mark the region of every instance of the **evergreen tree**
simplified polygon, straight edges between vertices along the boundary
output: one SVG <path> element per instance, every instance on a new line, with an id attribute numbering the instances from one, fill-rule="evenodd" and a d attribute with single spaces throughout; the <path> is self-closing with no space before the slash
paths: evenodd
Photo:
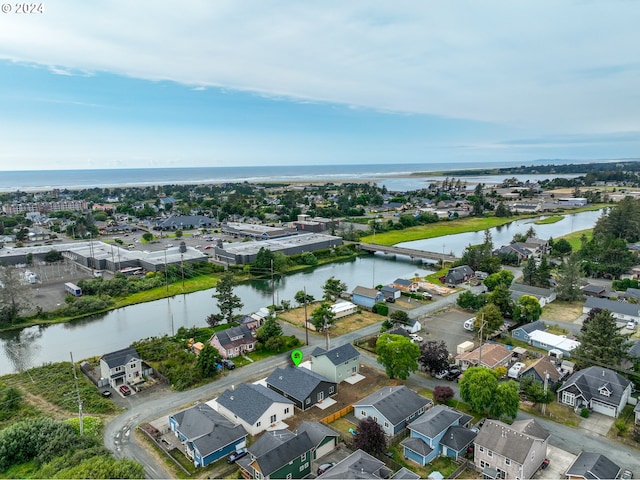
<path id="1" fill-rule="evenodd" d="M 593 365 L 612 366 L 619 366 L 624 359 L 628 358 L 628 350 L 631 345 L 628 334 L 621 333 L 619 328 L 615 319 L 608 310 L 602 310 L 594 315 L 587 325 L 585 330 L 576 335 L 581 344 L 571 352 L 572 361 L 575 358 L 580 368 Z"/>
<path id="2" fill-rule="evenodd" d="M 312 322 L 317 332 L 323 332 L 335 323 L 335 313 L 331 309 L 331 305 L 326 302 L 322 302 L 320 306 L 313 311 L 311 315 Z"/>
<path id="3" fill-rule="evenodd" d="M 18 269 L 12 266 L 6 266 L 0 265 L 0 325 L 7 324 L 12 324 L 18 319 L 20 314 L 27 309 L 30 303 L 30 288 L 22 282 L 20 278 L 20 273 Z"/>
<path id="4" fill-rule="evenodd" d="M 342 293 L 346 291 L 347 287 L 345 283 L 337 279 L 332 276 L 326 280 L 322 288 L 323 288 L 324 296 L 323 295 L 324 300 L 331 301 L 336 299 L 340 297 Z"/>
<path id="5" fill-rule="evenodd" d="M 572 254 L 563 264 L 560 269 L 557 281 L 558 283 L 556 290 L 558 299 L 565 301 L 574 301 L 581 298 L 580 283 L 581 274 L 580 273 L 580 266 L 578 257 L 576 254 Z"/>
<path id="6" fill-rule="evenodd" d="M 474 331 L 478 332 L 480 331 L 481 323 L 484 322 L 484 325 L 482 329 L 482 334 L 485 340 L 494 332 L 498 330 L 502 326 L 504 319 L 500 310 L 496 305 L 489 303 L 478 312 L 477 319 L 474 327 Z"/>
<path id="7" fill-rule="evenodd" d="M 534 256 L 532 256 L 528 258 L 528 259 L 522 271 L 523 275 L 523 283 L 530 285 L 535 285 L 535 283 L 537 272 L 537 268 Z"/>
<path id="8" fill-rule="evenodd" d="M 204 377 L 211 377 L 217 375 L 217 364 L 220 360 L 220 354 L 217 349 L 212 346 L 208 343 L 206 343 L 198 356 L 197 365 Z"/>
<path id="9" fill-rule="evenodd" d="M 512 299 L 510 290 L 506 286 L 502 285 L 498 285 L 487 297 L 488 302 L 498 307 L 502 316 L 512 317 L 514 308 L 514 303 Z"/>
<path id="10" fill-rule="evenodd" d="M 211 296 L 217 299 L 217 306 L 222 316 L 227 322 L 231 322 L 233 319 L 233 314 L 234 310 L 243 308 L 243 304 L 238 296 L 233 293 L 233 288 L 235 284 L 232 273 L 227 270 L 221 277 L 215 288 L 216 292 Z"/>
<path id="11" fill-rule="evenodd" d="M 535 273 L 535 277 L 534 284 L 540 287 L 549 288 L 549 281 L 551 278 L 551 266 L 547 260 L 547 256 L 543 256 L 537 269 Z"/>

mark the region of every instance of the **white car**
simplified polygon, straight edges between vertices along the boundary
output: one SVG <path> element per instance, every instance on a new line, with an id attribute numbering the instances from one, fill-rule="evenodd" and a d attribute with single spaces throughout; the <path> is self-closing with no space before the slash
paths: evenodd
<path id="1" fill-rule="evenodd" d="M 413 334 L 410 334 L 410 338 L 415 342 L 422 342 L 424 338 L 416 334 L 411 333 Z"/>
<path id="2" fill-rule="evenodd" d="M 636 326 L 636 323 L 633 321 L 629 321 L 626 326 L 627 329 L 631 330 L 635 330 Z"/>

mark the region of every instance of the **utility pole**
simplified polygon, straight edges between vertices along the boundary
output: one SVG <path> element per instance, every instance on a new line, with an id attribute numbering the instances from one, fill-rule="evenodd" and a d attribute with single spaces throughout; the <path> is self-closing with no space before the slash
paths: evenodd
<path id="1" fill-rule="evenodd" d="M 76 373 L 75 364 L 73 359 L 72 352 L 70 352 L 71 361 L 72 367 L 75 383 L 77 397 L 77 401 L 79 410 L 79 425 L 80 435 L 83 436 L 83 419 L 82 404 L 82 400 L 80 394 L 77 375 Z"/>
<path id="2" fill-rule="evenodd" d="M 479 359 L 478 363 L 480 367 L 481 366 L 482 356 L 483 334 L 483 329 L 485 324 L 484 319 L 484 311 L 481 318 L 480 331 L 480 338 L 479 355 Z"/>
<path id="3" fill-rule="evenodd" d="M 306 343 L 307 347 L 309 345 L 308 334 L 308 327 L 307 306 L 307 300 L 306 287 L 305 285 L 303 289 L 304 293 L 304 317 L 305 333 Z"/>
<path id="4" fill-rule="evenodd" d="M 275 309 L 275 297 L 274 278 L 274 270 L 273 259 L 271 259 L 270 264 L 271 276 L 271 280 L 272 300 L 272 305 Z"/>
<path id="5" fill-rule="evenodd" d="M 544 402 L 542 405 L 541 412 L 543 416 L 546 414 L 546 405 L 548 384 L 549 376 L 548 372 L 545 369 L 544 375 L 545 373 L 544 384 Z"/>

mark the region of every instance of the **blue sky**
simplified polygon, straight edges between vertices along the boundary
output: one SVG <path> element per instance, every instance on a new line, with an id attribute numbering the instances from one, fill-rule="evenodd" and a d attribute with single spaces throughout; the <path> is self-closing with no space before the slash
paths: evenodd
<path id="1" fill-rule="evenodd" d="M 194 0 L 182 5 L 162 0 L 151 2 L 45 0 L 43 14 L 0 14 L 0 170 L 139 167 L 458 162 L 527 162 L 539 159 L 607 159 L 640 157 L 640 31 L 637 27 L 640 3 L 632 1 L 472 1 L 324 2 Z"/>

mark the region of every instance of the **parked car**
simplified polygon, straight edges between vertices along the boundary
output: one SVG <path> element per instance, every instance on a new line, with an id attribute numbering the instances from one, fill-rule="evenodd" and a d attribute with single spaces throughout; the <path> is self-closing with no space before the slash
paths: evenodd
<path id="1" fill-rule="evenodd" d="M 633 473 L 632 471 L 628 469 L 624 469 L 622 472 L 621 477 L 619 478 L 626 480 L 632 479 L 633 477 Z"/>
<path id="2" fill-rule="evenodd" d="M 437 373 L 433 375 L 434 377 L 435 378 L 441 380 L 446 378 L 449 372 L 448 370 L 444 370 L 442 371 Z"/>
<path id="3" fill-rule="evenodd" d="M 475 322 L 476 320 L 476 316 L 465 321 L 463 325 L 463 328 L 470 331 L 473 331 Z"/>
<path id="4" fill-rule="evenodd" d="M 105 397 L 110 397 L 112 393 L 111 390 L 105 390 L 101 392 L 102 396 Z"/>
<path id="5" fill-rule="evenodd" d="M 249 453 L 248 452 L 247 448 L 241 448 L 239 449 L 238 449 L 227 457 L 227 463 L 231 464 L 234 463 L 239 459 L 247 455 Z"/>
<path id="6" fill-rule="evenodd" d="M 444 378 L 449 381 L 452 381 L 460 376 L 461 376 L 462 372 L 460 368 L 456 366 L 450 368 L 447 372 L 445 377 Z"/>
<path id="7" fill-rule="evenodd" d="M 130 388 L 126 385 L 121 385 L 119 388 L 119 390 L 123 396 L 127 396 L 131 394 L 132 393 Z"/>
<path id="8" fill-rule="evenodd" d="M 413 334 L 409 334 L 410 338 L 415 342 L 422 342 L 424 338 L 416 334 L 412 333 Z"/>
<path id="9" fill-rule="evenodd" d="M 230 370 L 232 370 L 236 368 L 236 366 L 234 362 L 232 360 L 228 359 L 222 359 L 221 362 L 222 366 Z"/>
<path id="10" fill-rule="evenodd" d="M 636 326 L 636 323 L 633 321 L 629 321 L 626 326 L 627 329 L 631 330 L 635 330 Z"/>
<path id="11" fill-rule="evenodd" d="M 321 475 L 331 468 L 337 464 L 334 462 L 328 462 L 320 465 L 317 470 L 317 475 Z"/>

